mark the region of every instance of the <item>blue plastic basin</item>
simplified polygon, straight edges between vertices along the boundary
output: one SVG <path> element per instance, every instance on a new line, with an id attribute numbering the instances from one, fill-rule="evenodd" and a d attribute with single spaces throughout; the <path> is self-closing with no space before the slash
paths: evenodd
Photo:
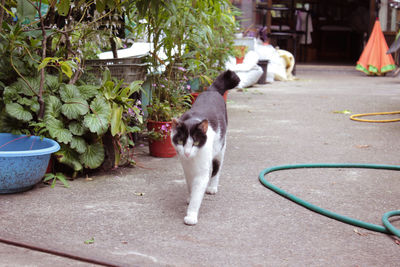
<path id="1" fill-rule="evenodd" d="M 59 150 L 60 148 L 59 144 L 55 141 L 47 138 L 42 139 L 37 136 L 15 135 L 7 133 L 0 133 L 0 194 L 20 192 L 25 191 L 31 188 L 41 180 L 45 174 L 50 158 L 51 154 Z"/>

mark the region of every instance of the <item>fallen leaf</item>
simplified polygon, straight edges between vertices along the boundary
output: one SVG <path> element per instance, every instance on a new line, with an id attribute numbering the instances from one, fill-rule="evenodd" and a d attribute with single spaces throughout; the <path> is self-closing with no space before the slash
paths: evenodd
<path id="1" fill-rule="evenodd" d="M 340 114 L 349 114 L 353 113 L 349 110 L 343 110 L 341 111 L 333 111 L 333 113 Z"/>
<path id="2" fill-rule="evenodd" d="M 362 149 L 368 148 L 371 146 L 369 145 L 356 145 L 356 147 Z"/>
<path id="3" fill-rule="evenodd" d="M 358 232 L 358 229 L 354 228 L 353 231 L 357 234 L 361 236 L 367 236 L 367 234 L 363 233 L 362 234 L 359 230 Z"/>
<path id="4" fill-rule="evenodd" d="M 85 241 L 83 242 L 86 244 L 93 244 L 94 242 L 94 237 L 92 237 L 92 238 Z"/>

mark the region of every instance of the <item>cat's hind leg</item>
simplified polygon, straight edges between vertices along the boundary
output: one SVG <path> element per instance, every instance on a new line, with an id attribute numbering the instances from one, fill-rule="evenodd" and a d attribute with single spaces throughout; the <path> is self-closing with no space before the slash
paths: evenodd
<path id="1" fill-rule="evenodd" d="M 225 151 L 225 146 L 224 146 L 220 153 L 212 160 L 212 172 L 210 182 L 207 188 L 206 193 L 209 194 L 216 194 L 218 191 L 219 180 Z"/>

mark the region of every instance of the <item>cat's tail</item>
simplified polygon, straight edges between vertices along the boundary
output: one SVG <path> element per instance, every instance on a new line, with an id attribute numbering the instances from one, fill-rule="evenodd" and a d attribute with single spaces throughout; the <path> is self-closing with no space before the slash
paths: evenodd
<path id="1" fill-rule="evenodd" d="M 216 91 L 223 95 L 227 90 L 235 88 L 239 83 L 240 79 L 235 72 L 228 70 L 219 75 L 208 89 L 210 91 Z"/>

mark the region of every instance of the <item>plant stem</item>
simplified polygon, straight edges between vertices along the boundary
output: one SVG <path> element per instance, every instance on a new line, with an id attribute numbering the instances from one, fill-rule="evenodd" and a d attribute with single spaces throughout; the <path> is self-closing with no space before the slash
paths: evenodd
<path id="1" fill-rule="evenodd" d="M 0 16 L 0 32 L 2 29 L 2 24 L 4 16 L 4 12 L 5 0 L 3 0 L 1 1 Z"/>
<path id="2" fill-rule="evenodd" d="M 47 45 L 47 35 L 45 30 L 44 19 L 41 13 L 41 7 L 42 1 L 39 2 L 39 6 L 36 5 L 30 1 L 29 1 L 36 9 L 39 15 L 40 25 L 40 27 L 42 32 L 42 36 L 43 40 L 42 41 L 42 59 L 43 61 L 46 57 Z M 40 107 L 38 115 L 39 120 L 43 119 L 44 115 L 44 109 L 45 107 L 43 98 L 43 94 L 45 79 L 45 68 L 40 69 L 40 83 L 38 97 L 38 102 Z"/>
<path id="3" fill-rule="evenodd" d="M 33 93 L 33 95 L 34 93 L 37 97 L 38 95 L 27 80 L 25 78 L 18 70 L 15 66 L 12 59 L 13 58 L 12 53 L 14 51 L 11 51 L 10 54 L 10 62 L 11 66 L 14 70 L 20 77 L 25 83 L 28 87 Z"/>
<path id="4" fill-rule="evenodd" d="M 109 40 L 110 42 L 113 55 L 113 58 L 115 59 L 119 58 L 118 57 L 117 49 L 115 41 L 113 37 L 110 37 Z"/>

